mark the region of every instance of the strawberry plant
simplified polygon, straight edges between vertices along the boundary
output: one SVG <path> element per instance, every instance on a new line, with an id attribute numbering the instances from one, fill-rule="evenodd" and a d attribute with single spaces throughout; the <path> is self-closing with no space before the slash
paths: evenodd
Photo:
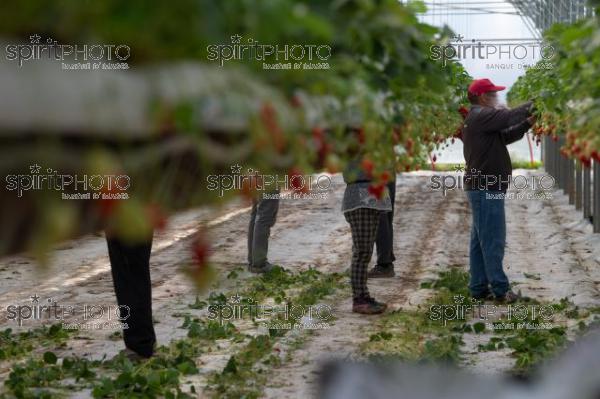
<path id="1" fill-rule="evenodd" d="M 600 45 L 597 39 L 597 34 L 600 24 L 598 17 L 593 17 L 570 25 L 560 24 L 555 25 L 545 32 L 545 40 L 555 54 L 548 60 L 542 60 L 536 65 L 528 70 L 513 86 L 508 96 L 510 102 L 517 102 L 533 99 L 537 109 L 538 119 L 533 129 L 538 145 L 542 136 L 550 136 L 552 140 L 557 141 L 559 137 L 564 139 L 564 144 L 561 149 L 561 155 L 577 159 L 587 168 L 593 160 L 600 163 L 600 135 L 598 131 L 600 127 Z"/>
<path id="2" fill-rule="evenodd" d="M 8 328 L 0 332 L 0 360 L 4 360 L 8 359 L 17 358 L 27 354 L 33 351 L 40 346 L 44 347 L 59 346 L 63 345 L 67 340 L 73 331 L 63 329 L 61 324 L 54 324 L 50 326 L 44 326 L 17 333 Z"/>
<path id="3" fill-rule="evenodd" d="M 165 229 L 170 212 L 195 206 L 227 200 L 234 194 L 250 197 L 253 190 L 244 185 L 221 196 L 203 184 L 209 176 L 231 174 L 230 167 L 236 163 L 264 174 L 278 174 L 292 180 L 291 189 L 305 191 L 296 176 L 326 169 L 333 172 L 342 171 L 349 158 L 349 132 L 356 131 L 372 163 L 372 175 L 381 178 L 371 189 L 373 195 L 380 196 L 384 173 L 414 170 L 427 161 L 428 154 L 450 137 L 462 119 L 456 111 L 465 101 L 464 94 L 469 77 L 458 62 L 444 66 L 430 58 L 430 46 L 444 40 L 445 32 L 417 20 L 418 3 L 404 5 L 395 0 L 322 2 L 318 0 L 253 2 L 245 0 L 223 2 L 189 1 L 153 8 L 135 1 L 124 6 L 115 0 L 93 5 L 74 2 L 63 7 L 36 0 L 26 6 L 0 4 L 0 38 L 20 38 L 38 32 L 61 43 L 124 43 L 131 49 L 131 69 L 122 76 L 153 86 L 163 79 L 151 73 L 158 65 L 165 66 L 162 75 L 175 79 L 157 86 L 189 86 L 191 95 L 172 95 L 149 89 L 140 109 L 148 110 L 136 123 L 150 127 L 142 138 L 123 133 L 122 120 L 107 111 L 106 134 L 98 138 L 95 123 L 88 125 L 74 149 L 67 146 L 68 140 L 54 140 L 66 134 L 60 126 L 48 126 L 44 138 L 23 144 L 12 138 L 13 131 L 0 124 L 4 150 L 11 162 L 1 172 L 20 174 L 35 162 L 69 174 L 129 174 L 132 183 L 127 201 L 104 198 L 90 201 L 60 201 L 52 189 L 28 192 L 22 200 L 2 198 L 0 218 L 7 224 L 2 234 L 20 231 L 20 237 L 2 236 L 0 254 L 33 249 L 41 260 L 52 243 L 104 227 L 131 241 L 148 236 L 151 229 Z M 211 46 L 234 46 L 232 41 L 262 43 L 283 47 L 299 45 L 326 46 L 328 68 L 269 70 L 256 57 L 215 62 L 210 56 Z M 205 280 L 207 247 L 201 242 L 193 248 L 196 268 L 191 267 L 190 275 L 198 280 Z M 109 105 L 101 102 L 94 105 L 99 113 Z M 105 196 L 114 195 L 114 187 L 100 192 Z M 191 76 L 191 82 L 179 81 L 179 76 Z M 35 224 L 19 214 L 41 220 Z"/>

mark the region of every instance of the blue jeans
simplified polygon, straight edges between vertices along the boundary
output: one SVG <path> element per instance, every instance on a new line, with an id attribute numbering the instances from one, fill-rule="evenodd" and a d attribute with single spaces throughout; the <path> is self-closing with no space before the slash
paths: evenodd
<path id="1" fill-rule="evenodd" d="M 470 241 L 470 281 L 469 288 L 472 296 L 483 296 L 489 292 L 489 286 L 496 297 L 504 296 L 509 289 L 508 279 L 503 270 L 503 262 L 506 239 L 505 204 L 504 198 L 489 198 L 488 195 L 497 197 L 499 192 L 480 190 L 482 191 L 466 191 L 472 209 L 472 225 Z"/>

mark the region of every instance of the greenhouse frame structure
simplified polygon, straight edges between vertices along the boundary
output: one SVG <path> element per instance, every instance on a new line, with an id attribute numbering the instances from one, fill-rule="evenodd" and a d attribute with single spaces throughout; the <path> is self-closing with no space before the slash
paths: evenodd
<path id="1" fill-rule="evenodd" d="M 588 6 L 586 0 L 508 0 L 515 8 L 519 12 L 525 23 L 535 36 L 540 37 L 541 33 L 553 24 L 559 22 L 574 22 L 579 19 L 593 15 L 593 8 Z"/>

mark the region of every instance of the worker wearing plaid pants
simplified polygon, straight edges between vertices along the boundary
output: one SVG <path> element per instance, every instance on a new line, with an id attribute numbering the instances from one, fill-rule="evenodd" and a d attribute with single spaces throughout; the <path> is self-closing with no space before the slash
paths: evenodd
<path id="1" fill-rule="evenodd" d="M 352 237 L 351 282 L 353 293 L 353 311 L 360 313 L 366 313 L 370 314 L 379 313 L 385 309 L 385 305 L 377 302 L 370 297 L 367 287 L 368 267 L 372 254 L 377 236 L 378 228 L 382 214 L 392 210 L 391 199 L 387 188 L 378 196 L 371 194 L 370 189 L 372 183 L 362 170 L 360 166 L 362 158 L 356 158 L 348 164 L 343 176 L 346 187 L 342 201 L 342 211 L 346 220 L 350 225 Z"/>
<path id="2" fill-rule="evenodd" d="M 378 226 L 383 211 L 377 209 L 367 208 L 358 208 L 344 213 L 345 219 L 350 225 L 352 237 L 351 283 L 354 298 L 369 296 L 367 285 L 367 269 L 372 255 L 375 242 L 377 236 Z"/>

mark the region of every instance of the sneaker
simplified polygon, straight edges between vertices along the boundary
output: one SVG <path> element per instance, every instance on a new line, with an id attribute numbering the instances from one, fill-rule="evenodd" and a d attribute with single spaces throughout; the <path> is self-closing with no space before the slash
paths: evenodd
<path id="1" fill-rule="evenodd" d="M 388 265 L 377 265 L 372 268 L 368 273 L 368 278 L 390 278 L 395 276 L 395 272 L 392 264 Z"/>
<path id="2" fill-rule="evenodd" d="M 509 304 L 514 303 L 523 298 L 522 297 L 521 295 L 514 292 L 510 290 L 503 295 L 504 296 L 497 297 L 495 298 L 498 303 L 505 303 Z"/>
<path id="3" fill-rule="evenodd" d="M 382 313 L 386 310 L 387 306 L 385 303 L 381 303 L 369 296 L 362 296 L 364 297 L 353 298 L 353 304 L 352 311 L 356 313 L 367 314 L 378 314 Z"/>
<path id="4" fill-rule="evenodd" d="M 490 292 L 488 291 L 481 294 L 473 295 L 472 294 L 472 298 L 476 300 L 481 300 L 485 301 L 488 300 L 492 300 L 495 298 L 493 294 Z"/>
<path id="5" fill-rule="evenodd" d="M 275 266 L 267 261 L 264 265 L 260 266 L 257 266 L 249 265 L 248 270 L 253 273 L 265 273 L 271 271 Z"/>

